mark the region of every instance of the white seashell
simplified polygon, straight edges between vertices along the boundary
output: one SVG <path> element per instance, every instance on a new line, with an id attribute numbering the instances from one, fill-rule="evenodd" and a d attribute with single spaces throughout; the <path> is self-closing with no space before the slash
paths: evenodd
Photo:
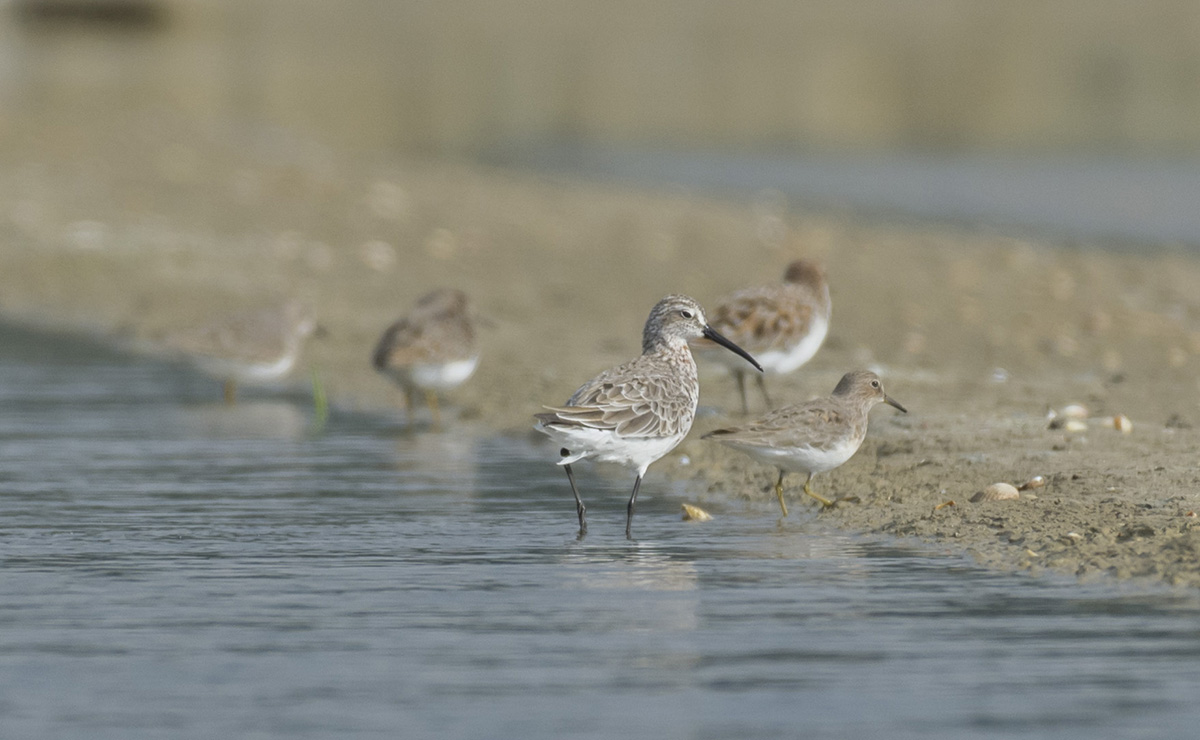
<path id="1" fill-rule="evenodd" d="M 1126 416 L 1122 414 L 1117 414 L 1112 418 L 1113 428 L 1115 429 L 1123 434 L 1129 434 L 1132 432 L 1133 428 L 1131 420 Z"/>
<path id="2" fill-rule="evenodd" d="M 1081 404 L 1074 403 L 1066 406 L 1061 409 L 1060 414 L 1069 419 L 1085 419 L 1089 417 L 1088 409 Z"/>
<path id="3" fill-rule="evenodd" d="M 970 501 L 974 502 L 1004 500 L 1018 499 L 1020 495 L 1017 488 L 1008 483 L 999 482 L 990 485 L 982 491 L 977 493 L 971 497 Z"/>
<path id="4" fill-rule="evenodd" d="M 712 520 L 712 516 L 707 512 L 700 508 L 686 503 L 682 504 L 683 513 L 682 518 L 685 521 L 695 521 L 699 522 Z"/>
<path id="5" fill-rule="evenodd" d="M 1076 418 L 1072 418 L 1067 420 L 1063 427 L 1068 432 L 1076 433 L 1087 431 L 1088 427 L 1086 422 L 1081 419 Z"/>
<path id="6" fill-rule="evenodd" d="M 1017 491 L 1022 491 L 1039 488 L 1044 486 L 1046 482 L 1044 476 L 1039 475 L 1035 475 L 1024 483 L 1017 487 Z"/>
<path id="7" fill-rule="evenodd" d="M 1064 429 L 1071 432 L 1086 431 L 1086 420 L 1088 416 L 1087 409 L 1079 404 L 1071 404 L 1059 410 L 1050 410 L 1047 415 L 1049 423 L 1048 428 L 1053 430 Z"/>

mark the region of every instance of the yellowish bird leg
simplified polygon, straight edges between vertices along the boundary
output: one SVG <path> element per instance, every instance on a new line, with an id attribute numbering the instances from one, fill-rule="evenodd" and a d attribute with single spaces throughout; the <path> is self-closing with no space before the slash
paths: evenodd
<path id="1" fill-rule="evenodd" d="M 782 517 L 788 517 L 788 512 L 783 494 L 783 483 L 784 473 L 781 469 L 775 488 L 776 495 L 777 495 L 782 512 Z"/>
<path id="2" fill-rule="evenodd" d="M 803 490 L 808 495 L 820 502 L 824 507 L 829 508 L 834 506 L 835 502 L 825 498 L 812 491 L 810 485 L 812 477 L 811 474 L 805 482 Z"/>

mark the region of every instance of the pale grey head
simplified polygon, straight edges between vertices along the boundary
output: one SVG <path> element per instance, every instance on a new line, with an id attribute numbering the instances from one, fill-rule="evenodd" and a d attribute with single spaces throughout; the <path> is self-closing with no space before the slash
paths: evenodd
<path id="1" fill-rule="evenodd" d="M 642 344 L 643 352 L 649 352 L 661 345 L 678 346 L 689 339 L 701 337 L 707 324 L 703 309 L 695 300 L 685 295 L 668 295 L 659 301 L 652 309 L 644 326 Z"/>
<path id="2" fill-rule="evenodd" d="M 642 350 L 644 355 L 665 348 L 677 349 L 686 347 L 689 340 L 704 337 L 717 343 L 746 359 L 761 372 L 762 368 L 750 354 L 709 326 L 702 308 L 695 300 L 685 295 L 673 294 L 661 299 L 652 309 L 643 330 Z"/>
<path id="3" fill-rule="evenodd" d="M 886 403 L 896 408 L 902 412 L 907 413 L 907 409 L 887 395 L 884 390 L 880 378 L 875 373 L 863 370 L 849 372 L 843 376 L 831 395 L 861 404 L 866 410 L 879 403 Z"/>

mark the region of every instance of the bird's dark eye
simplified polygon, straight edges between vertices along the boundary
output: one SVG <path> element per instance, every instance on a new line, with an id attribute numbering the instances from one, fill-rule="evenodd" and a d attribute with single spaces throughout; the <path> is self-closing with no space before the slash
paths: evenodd
<path id="1" fill-rule="evenodd" d="M 684 309 L 680 311 L 680 315 L 685 319 L 689 319 L 693 318 L 693 313 L 689 310 Z"/>
<path id="2" fill-rule="evenodd" d="M 872 387 L 877 389 L 881 386 L 878 380 L 874 380 L 870 383 Z"/>

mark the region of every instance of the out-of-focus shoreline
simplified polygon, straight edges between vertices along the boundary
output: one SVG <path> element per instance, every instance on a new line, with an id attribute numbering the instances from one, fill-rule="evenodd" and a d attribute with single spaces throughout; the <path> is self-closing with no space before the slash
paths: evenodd
<path id="1" fill-rule="evenodd" d="M 1140 256 L 1026 241 L 964 228 L 866 223 L 851 217 L 798 212 L 770 192 L 734 202 L 455 165 L 340 161 L 301 152 L 283 160 L 250 159 L 200 142 L 114 149 L 112 162 L 72 158 L 70 151 L 46 152 L 35 162 L 13 161 L 1 191 L 0 312 L 3 318 L 83 331 L 152 351 L 165 333 L 232 311 L 297 296 L 313 305 L 327 336 L 309 343 L 301 364 L 319 369 L 333 402 L 342 408 L 397 414 L 395 392 L 367 361 L 378 334 L 429 288 L 448 285 L 465 289 L 492 326 L 482 331 L 483 357 L 477 376 L 447 399 L 457 421 L 505 433 L 529 434 L 530 416 L 546 403 L 559 403 L 595 372 L 635 355 L 648 308 L 664 294 L 684 291 L 707 305 L 735 288 L 779 279 L 784 263 L 800 254 L 826 263 L 835 303 L 830 340 L 812 363 L 791 377 L 771 380 L 774 397 L 786 402 L 828 393 L 844 371 L 860 367 L 876 368 L 909 415 L 876 409 L 868 442 L 851 462 L 818 480 L 818 489 L 860 500 L 819 514 L 789 485 L 794 522 L 814 517 L 850 530 L 916 537 L 967 550 L 996 567 L 1144 578 L 1200 586 L 1195 450 L 1200 446 L 1197 365 L 1200 361 L 1200 260 L 1163 251 Z M 695 503 L 717 509 L 738 498 L 772 509 L 773 472 L 698 437 L 738 407 L 733 384 L 715 368 L 702 370 L 702 413 L 691 436 L 649 474 L 693 479 Z M 1048 483 L 1018 501 L 971 504 L 970 495 L 997 481 L 1021 482 L 1038 474 Z M 1080 432 L 1048 429 L 1046 411 L 1072 402 L 1087 405 L 1093 420 Z M 1120 412 L 1133 420 L 1133 432 L 1125 435 L 1100 421 Z"/>

